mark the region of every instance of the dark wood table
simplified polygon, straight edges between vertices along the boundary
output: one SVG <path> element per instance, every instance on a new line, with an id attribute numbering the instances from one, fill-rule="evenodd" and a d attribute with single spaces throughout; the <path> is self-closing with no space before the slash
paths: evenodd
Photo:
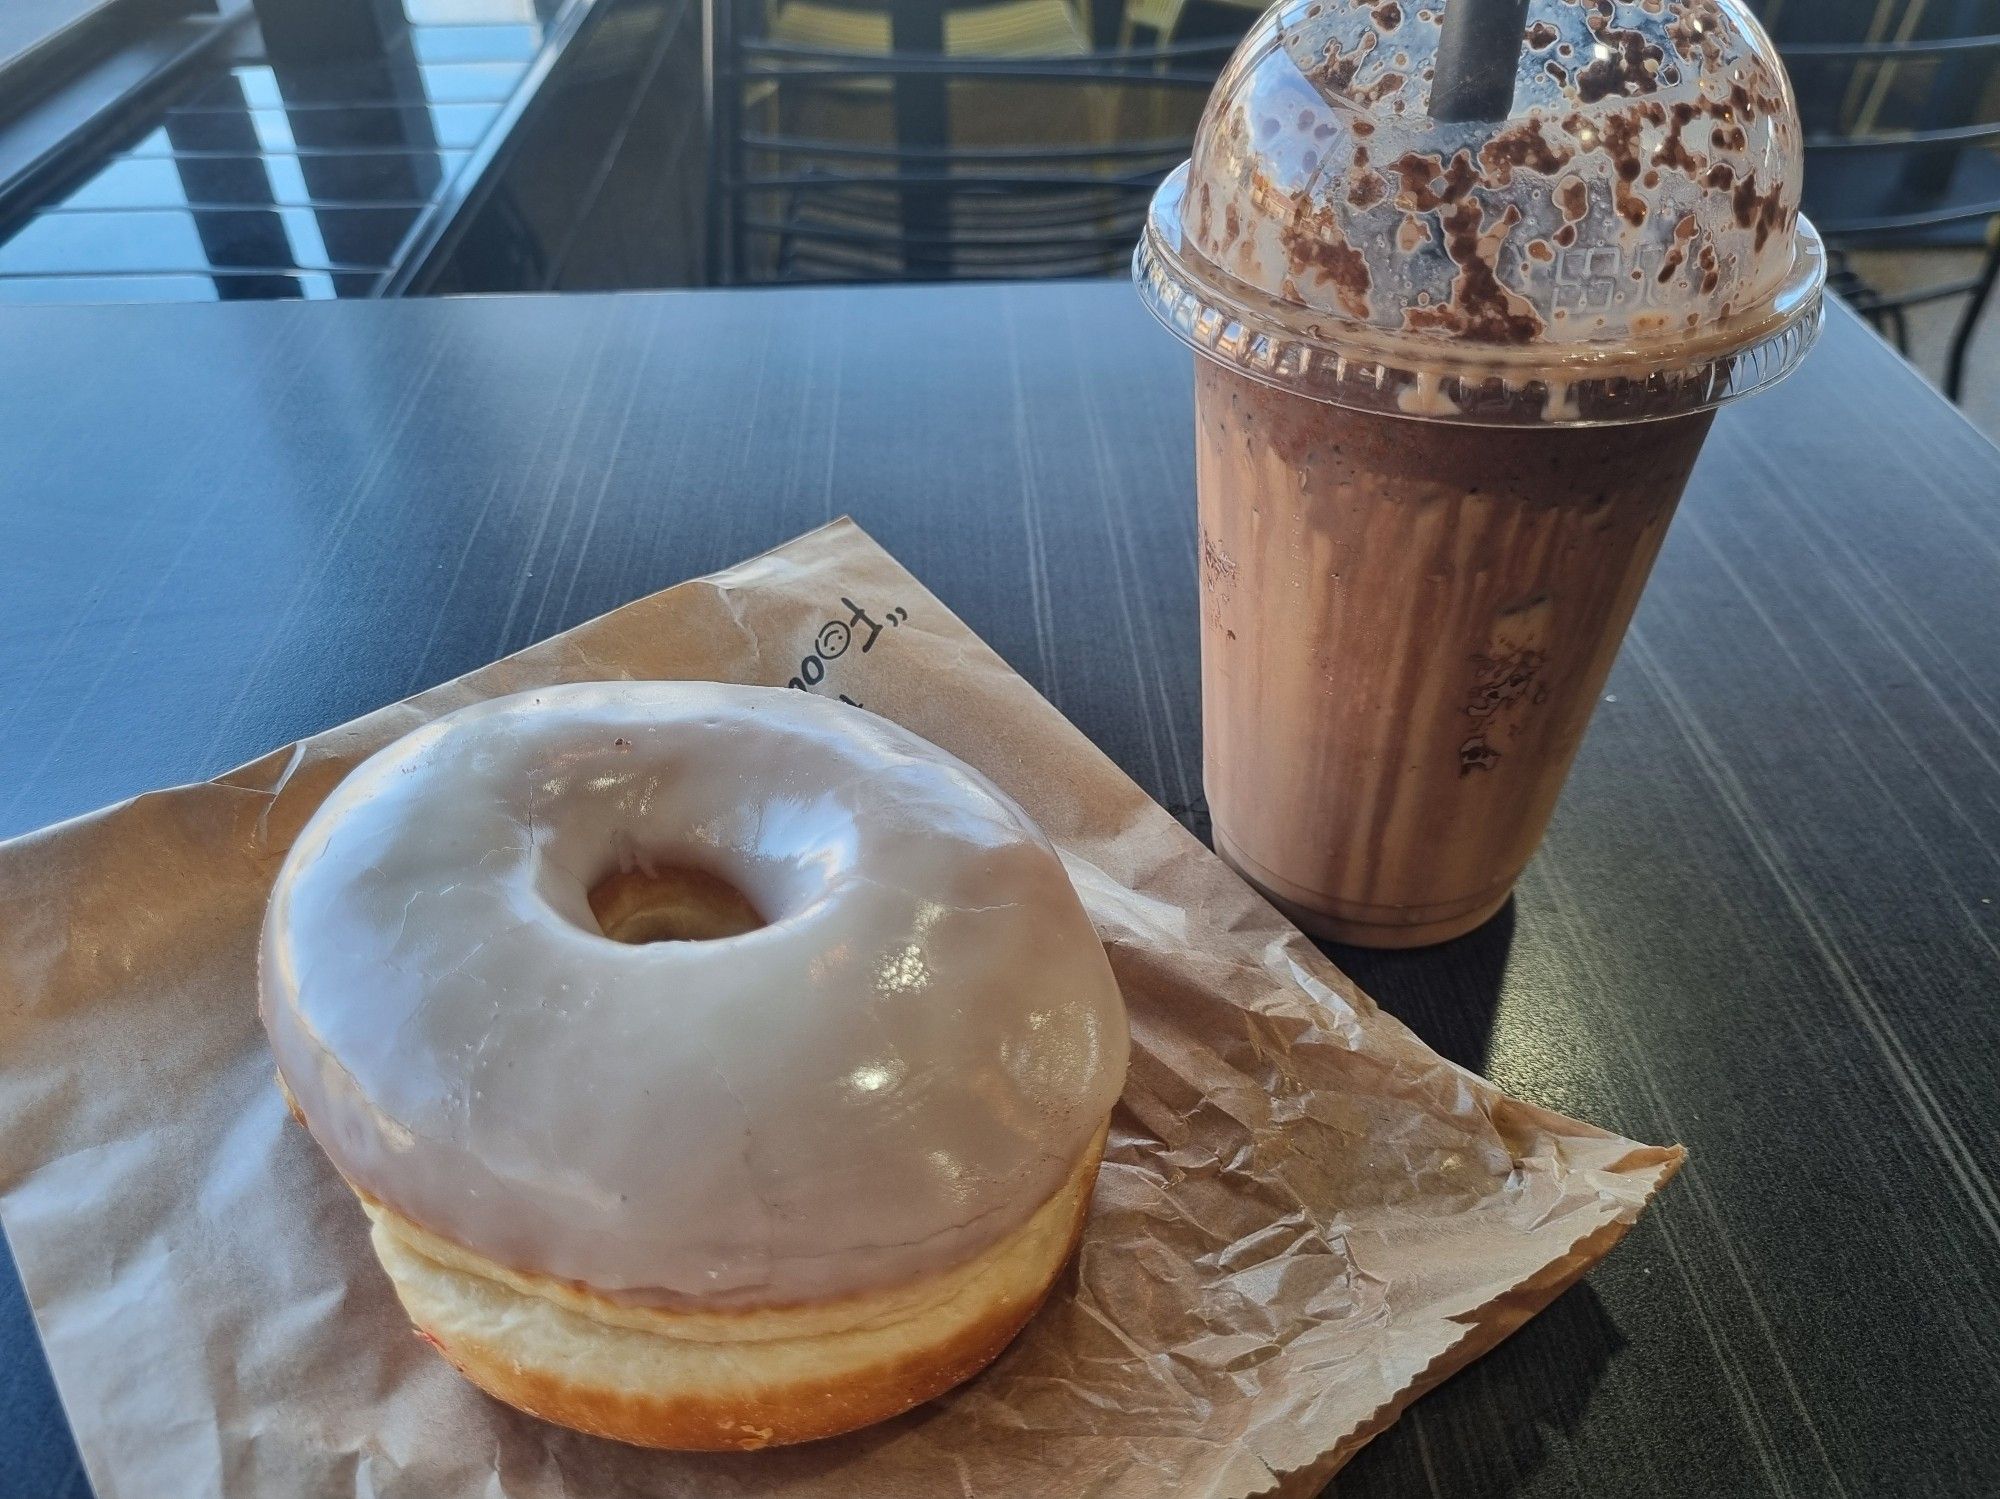
<path id="1" fill-rule="evenodd" d="M 1785 388 L 1723 415 L 1548 841 L 1508 913 L 1472 938 L 1421 954 L 1337 956 L 1439 1048 L 1525 1096 L 1650 1140 L 1687 1142 L 1693 1163 L 1621 1250 L 1503 1348 L 1423 1401 L 1338 1481 L 1342 1496 L 1989 1496 L 2000 1492 L 2000 983 L 2000 455 L 1846 313 L 1836 312 L 1825 344 Z M 408 303 L 0 310 L 0 833 L 12 833 L 159 785 L 201 777 L 850 511 L 1171 809 L 1201 828 L 1189 363 L 1119 284 L 1026 288 L 756 292 Z M 9 1273 L 0 1283 L 0 1495 L 64 1496 L 85 1491 L 29 1320 Z"/>

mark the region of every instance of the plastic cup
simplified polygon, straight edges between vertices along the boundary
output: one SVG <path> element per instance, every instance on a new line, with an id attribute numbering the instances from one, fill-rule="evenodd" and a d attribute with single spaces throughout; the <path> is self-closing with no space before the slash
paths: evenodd
<path id="1" fill-rule="evenodd" d="M 1769 40 L 1737 0 L 1530 0 L 1512 115 L 1493 123 L 1440 123 L 1426 113 L 1442 11 L 1394 1 L 1292 0 L 1264 14 L 1218 81 L 1187 162 L 1157 194 L 1134 265 L 1143 300 L 1195 352 L 1206 787 L 1218 851 L 1311 934 L 1376 947 L 1420 946 L 1466 933 L 1497 912 L 1540 841 L 1716 409 L 1790 373 L 1818 335 L 1826 265 L 1818 236 L 1797 211 L 1802 138 L 1791 89 Z"/>

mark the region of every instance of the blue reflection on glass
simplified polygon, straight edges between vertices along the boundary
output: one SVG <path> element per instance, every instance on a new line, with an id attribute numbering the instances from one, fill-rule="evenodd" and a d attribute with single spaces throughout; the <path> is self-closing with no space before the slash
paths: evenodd
<path id="1" fill-rule="evenodd" d="M 371 61 L 302 67 L 247 60 L 231 63 L 181 97 L 144 133 L 0 244 L 0 301 L 228 300 L 243 297 L 312 298 L 371 295 L 387 273 L 421 213 L 438 200 L 491 128 L 541 44 L 545 0 L 405 0 L 408 30 L 391 51 Z"/>

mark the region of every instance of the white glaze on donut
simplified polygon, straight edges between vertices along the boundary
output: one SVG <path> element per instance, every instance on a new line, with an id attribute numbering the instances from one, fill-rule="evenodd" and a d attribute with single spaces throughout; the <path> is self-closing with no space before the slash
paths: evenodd
<path id="1" fill-rule="evenodd" d="M 317 1140 L 350 1183 L 425 1228 L 501 1264 L 637 1302 L 784 1305 L 892 1285 L 965 1261 L 1020 1226 L 1062 1185 L 1118 1097 L 1129 1049 L 1123 1006 L 1102 948 L 1052 848 L 1011 799 L 955 758 L 874 715 L 794 691 L 703 684 L 618 683 L 556 687 L 456 711 L 392 745 L 352 772 L 301 832 L 271 895 L 262 951 L 262 1011 L 282 1076 Z M 626 945 L 601 935 L 586 895 L 607 873 L 653 861 L 701 868 L 741 888 L 770 924 L 724 940 Z"/>

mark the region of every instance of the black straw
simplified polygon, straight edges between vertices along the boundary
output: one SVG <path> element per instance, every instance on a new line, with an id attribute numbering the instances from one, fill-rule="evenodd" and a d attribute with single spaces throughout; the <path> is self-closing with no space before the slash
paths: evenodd
<path id="1" fill-rule="evenodd" d="M 1447 122 L 1480 122 L 1504 120 L 1511 114 L 1529 0 L 1446 0 L 1430 102 L 1431 118 Z"/>

